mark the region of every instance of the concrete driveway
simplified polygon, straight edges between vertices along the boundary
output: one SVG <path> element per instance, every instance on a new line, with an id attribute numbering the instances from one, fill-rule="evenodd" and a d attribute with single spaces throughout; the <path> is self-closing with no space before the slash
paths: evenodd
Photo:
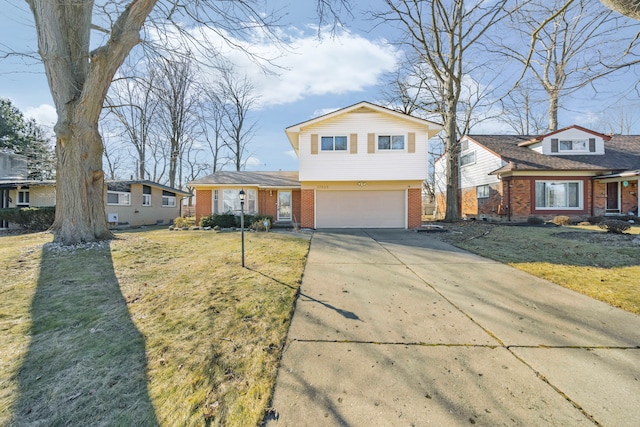
<path id="1" fill-rule="evenodd" d="M 612 307 L 504 265 L 464 252 L 422 233 L 400 230 L 356 230 L 314 232 L 301 288 L 279 372 L 272 404 L 279 417 L 268 416 L 267 426 L 432 426 L 479 425 L 572 426 L 577 425 L 640 426 L 640 317 Z"/>

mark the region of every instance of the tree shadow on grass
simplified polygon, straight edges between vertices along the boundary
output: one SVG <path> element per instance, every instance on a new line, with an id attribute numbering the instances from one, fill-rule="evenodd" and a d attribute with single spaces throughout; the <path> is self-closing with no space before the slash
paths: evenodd
<path id="1" fill-rule="evenodd" d="M 147 364 L 144 339 L 131 319 L 113 267 L 109 241 L 90 247 L 60 248 L 52 244 L 44 245 L 37 287 L 32 303 L 31 342 L 18 374 L 19 395 L 14 406 L 11 425 L 119 425 L 154 426 L 158 423 L 147 389 Z"/>

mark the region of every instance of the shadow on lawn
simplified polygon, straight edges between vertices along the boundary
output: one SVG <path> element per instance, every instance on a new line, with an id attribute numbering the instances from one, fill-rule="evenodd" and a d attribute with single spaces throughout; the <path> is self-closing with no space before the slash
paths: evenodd
<path id="1" fill-rule="evenodd" d="M 125 425 L 148 426 L 159 425 L 147 389 L 147 365 L 144 338 L 131 320 L 115 274 L 108 241 L 91 248 L 61 249 L 50 244 L 44 245 L 37 288 L 32 303 L 32 315 L 31 340 L 27 354 L 18 374 L 19 391 L 13 411 L 12 425 Z"/>

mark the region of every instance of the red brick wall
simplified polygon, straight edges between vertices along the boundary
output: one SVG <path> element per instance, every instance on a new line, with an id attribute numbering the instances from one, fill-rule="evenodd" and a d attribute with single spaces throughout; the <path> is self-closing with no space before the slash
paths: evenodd
<path id="1" fill-rule="evenodd" d="M 200 220 L 203 216 L 211 215 L 212 211 L 212 190 L 196 190 L 196 224 L 199 224 Z"/>
<path id="2" fill-rule="evenodd" d="M 634 181 L 629 181 L 628 187 L 620 186 L 621 192 L 621 213 L 626 214 L 634 209 L 637 215 L 638 213 L 638 180 Z"/>
<path id="3" fill-rule="evenodd" d="M 408 220 L 407 224 L 409 229 L 414 228 L 419 228 L 422 224 L 422 192 L 420 188 L 409 188 L 408 191 Z"/>
<path id="4" fill-rule="evenodd" d="M 297 189 L 292 191 L 292 206 L 293 222 L 299 224 L 301 221 L 301 190 Z"/>
<path id="5" fill-rule="evenodd" d="M 315 224 L 315 217 L 314 219 L 315 210 L 314 189 L 302 189 L 301 192 L 301 201 L 300 224 L 301 228 L 314 228 Z"/>
<path id="6" fill-rule="evenodd" d="M 478 213 L 478 201 L 475 187 L 468 187 L 460 190 L 461 204 L 461 208 L 459 214 L 462 217 L 477 217 Z"/>

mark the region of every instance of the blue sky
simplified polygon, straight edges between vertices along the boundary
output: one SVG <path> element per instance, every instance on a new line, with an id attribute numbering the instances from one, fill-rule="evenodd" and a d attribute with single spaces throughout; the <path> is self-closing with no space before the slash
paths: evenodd
<path id="1" fill-rule="evenodd" d="M 251 158 L 246 168 L 261 170 L 297 170 L 297 161 L 284 132 L 285 128 L 328 111 L 347 106 L 363 100 L 375 102 L 379 96 L 379 84 L 384 73 L 391 71 L 396 67 L 397 52 L 382 35 L 371 32 L 372 23 L 359 19 L 345 19 L 351 27 L 334 38 L 327 34 L 318 40 L 314 1 L 301 1 L 285 8 L 282 31 L 285 42 L 291 52 L 283 53 L 265 41 L 254 40 L 251 48 L 278 58 L 276 62 L 281 68 L 275 69 L 276 75 L 266 75 L 243 54 L 228 49 L 227 54 L 238 70 L 248 75 L 260 96 L 261 107 L 253 113 L 257 123 L 257 130 L 250 144 Z M 56 116 L 42 66 L 30 59 L 10 58 L 0 62 L 0 97 L 9 98 L 21 111 L 45 125 L 52 126 Z M 15 50 L 35 52 L 37 48 L 36 37 L 27 3 L 8 0 L 0 0 L 0 6 L 3 11 L 0 17 L 0 43 Z M 269 7 L 277 7 L 278 3 L 286 5 L 290 2 L 270 2 Z M 362 11 L 354 10 L 356 18 L 364 16 Z"/>
<path id="2" fill-rule="evenodd" d="M 399 53 L 392 43 L 394 36 L 387 27 L 377 26 L 366 18 L 366 12 L 361 8 L 375 9 L 382 1 L 355 2 L 353 18 L 344 17 L 348 28 L 333 38 L 326 32 L 320 41 L 317 37 L 317 21 L 314 0 L 269 0 L 269 6 L 278 9 L 281 4 L 286 15 L 282 20 L 281 35 L 287 47 L 286 52 L 276 50 L 269 41 L 255 38 L 248 47 L 265 55 L 278 58 L 275 62 L 280 66 L 274 74 L 266 74 L 243 54 L 227 48 L 222 48 L 237 70 L 250 78 L 260 98 L 261 107 L 253 113 L 257 123 L 257 130 L 250 144 L 251 157 L 246 169 L 261 170 L 297 170 L 298 163 L 284 132 L 285 128 L 324 113 L 362 101 L 378 102 L 381 98 L 381 86 L 384 74 L 393 70 L 399 65 Z M 44 125 L 52 126 L 56 116 L 42 66 L 33 60 L 16 57 L 0 61 L 0 97 L 8 98 L 29 117 L 33 117 Z M 598 122 L 606 106 L 616 100 L 612 87 L 622 84 L 632 84 L 638 81 L 637 71 L 603 82 L 597 95 L 587 89 L 562 105 L 560 126 L 578 124 L 598 130 Z M 26 2 L 14 0 L 0 0 L 0 50 L 11 48 L 18 51 L 36 52 L 37 47 L 35 30 Z M 503 133 L 508 131 L 494 121 L 488 121 L 473 129 L 474 133 Z M 638 93 L 628 93 L 631 105 L 638 106 Z M 509 74 L 508 70 L 501 66 L 500 74 Z M 516 74 L 522 70 L 510 70 Z"/>

